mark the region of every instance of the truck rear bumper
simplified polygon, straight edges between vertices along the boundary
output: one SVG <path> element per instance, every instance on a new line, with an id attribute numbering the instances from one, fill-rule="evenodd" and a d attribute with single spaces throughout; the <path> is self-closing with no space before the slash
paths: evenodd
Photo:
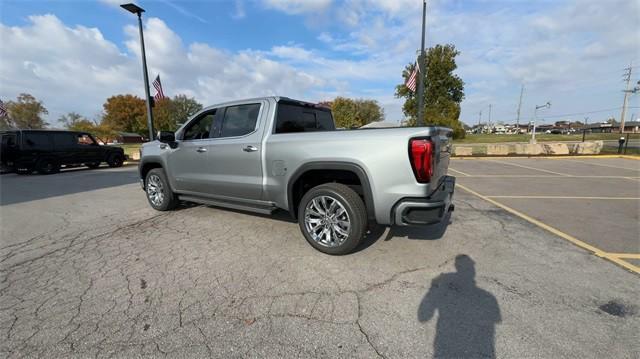
<path id="1" fill-rule="evenodd" d="M 404 198 L 398 201 L 394 206 L 392 210 L 392 217 L 395 225 L 401 226 L 416 225 L 426 225 L 438 223 L 443 219 L 448 212 L 453 211 L 454 207 L 452 201 L 455 185 L 455 177 L 450 176 L 446 176 L 437 189 L 427 197 L 423 198 Z"/>

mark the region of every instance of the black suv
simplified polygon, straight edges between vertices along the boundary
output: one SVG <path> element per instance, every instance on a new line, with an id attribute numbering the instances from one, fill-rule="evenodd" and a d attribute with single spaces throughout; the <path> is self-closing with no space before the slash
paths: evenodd
<path id="1" fill-rule="evenodd" d="M 20 174 L 30 174 L 35 170 L 41 174 L 50 174 L 58 172 L 61 166 L 85 165 L 91 168 L 97 168 L 102 162 L 106 162 L 110 167 L 119 167 L 123 165 L 125 158 L 123 149 L 118 147 L 104 146 L 99 145 L 91 134 L 84 132 L 48 130 L 11 130 L 0 132 L 1 140 L 0 158 L 3 166 L 10 168 Z"/>

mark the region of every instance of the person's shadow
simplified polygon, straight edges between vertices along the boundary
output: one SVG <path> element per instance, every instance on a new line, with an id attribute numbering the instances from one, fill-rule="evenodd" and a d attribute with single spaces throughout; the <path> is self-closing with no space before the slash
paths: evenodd
<path id="1" fill-rule="evenodd" d="M 418 310 L 418 321 L 423 322 L 429 321 L 438 310 L 437 330 L 434 342 L 434 357 L 441 358 L 495 358 L 495 325 L 501 321 L 501 315 L 497 300 L 492 294 L 476 286 L 475 277 L 475 263 L 468 255 L 458 255 L 455 259 L 456 272 L 441 274 L 432 280 L 430 289 L 423 298 Z"/>

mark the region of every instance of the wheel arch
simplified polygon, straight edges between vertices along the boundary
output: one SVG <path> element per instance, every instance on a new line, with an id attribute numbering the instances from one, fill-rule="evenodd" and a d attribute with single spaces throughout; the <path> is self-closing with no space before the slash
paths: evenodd
<path id="1" fill-rule="evenodd" d="M 351 162 L 329 161 L 317 161 L 307 163 L 299 167 L 291 176 L 287 184 L 287 198 L 288 210 L 293 218 L 297 220 L 297 211 L 299 203 L 306 191 L 299 192 L 301 180 L 305 179 L 305 175 L 309 175 L 315 171 L 327 172 L 336 171 L 343 173 L 352 173 L 358 180 L 362 190 L 362 195 L 366 209 L 368 219 L 375 219 L 375 211 L 373 194 L 368 176 L 365 170 L 359 165 Z M 333 182 L 344 183 L 339 180 L 334 180 L 329 176 L 319 181 L 316 185 Z"/>

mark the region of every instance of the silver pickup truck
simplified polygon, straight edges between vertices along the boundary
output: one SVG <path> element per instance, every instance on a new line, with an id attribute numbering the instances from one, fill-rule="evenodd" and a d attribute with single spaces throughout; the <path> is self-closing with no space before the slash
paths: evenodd
<path id="1" fill-rule="evenodd" d="M 140 180 L 150 205 L 158 211 L 174 209 L 180 200 L 267 214 L 279 209 L 287 211 L 296 219 L 305 238 L 316 249 L 329 254 L 345 254 L 353 251 L 365 235 L 370 221 L 383 225 L 423 225 L 437 223 L 454 208 L 451 202 L 454 190 L 455 178 L 447 175 L 451 149 L 451 130 L 443 127 L 420 127 L 342 130 L 336 129 L 330 110 L 318 105 L 282 97 L 265 97 L 220 104 L 203 109 L 175 132 L 160 131 L 158 140 L 142 145 L 139 167 Z"/>

